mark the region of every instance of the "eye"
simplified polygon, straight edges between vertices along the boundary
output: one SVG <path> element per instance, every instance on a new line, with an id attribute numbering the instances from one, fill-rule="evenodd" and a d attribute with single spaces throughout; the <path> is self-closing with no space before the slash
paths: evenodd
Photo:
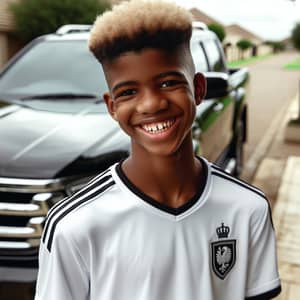
<path id="1" fill-rule="evenodd" d="M 116 98 L 121 97 L 125 97 L 134 95 L 138 92 L 134 89 L 128 89 L 121 91 L 118 93 L 117 92 Z"/>
<path id="2" fill-rule="evenodd" d="M 161 87 L 164 88 L 171 87 L 176 85 L 180 83 L 178 80 L 165 80 L 167 81 L 163 81 L 161 84 Z"/>

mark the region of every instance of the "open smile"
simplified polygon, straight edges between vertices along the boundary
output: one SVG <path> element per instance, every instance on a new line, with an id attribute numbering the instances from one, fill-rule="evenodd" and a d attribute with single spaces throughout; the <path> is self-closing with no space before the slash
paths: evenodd
<path id="1" fill-rule="evenodd" d="M 173 119 L 166 120 L 164 121 L 147 124 L 141 125 L 141 128 L 147 132 L 147 133 L 154 134 L 161 133 L 168 130 L 168 129 L 172 127 L 176 120 L 175 118 L 171 118 Z"/>

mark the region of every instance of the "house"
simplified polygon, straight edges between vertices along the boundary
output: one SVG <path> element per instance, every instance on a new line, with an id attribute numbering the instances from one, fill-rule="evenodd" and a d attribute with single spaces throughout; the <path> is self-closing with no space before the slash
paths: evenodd
<path id="1" fill-rule="evenodd" d="M 243 57 L 246 58 L 253 56 L 267 54 L 272 52 L 272 48 L 264 43 L 264 40 L 260 37 L 241 26 L 237 24 L 233 24 L 225 27 L 226 32 L 226 36 L 223 42 L 227 57 L 229 61 L 236 60 L 240 58 L 240 50 L 236 46 L 237 42 L 242 39 L 248 40 L 254 45 L 243 53 Z"/>
<path id="2" fill-rule="evenodd" d="M 292 42 L 291 37 L 289 37 L 280 41 L 284 46 L 286 50 L 290 50 L 294 49 L 293 43 Z"/>
<path id="3" fill-rule="evenodd" d="M 9 5 L 18 0 L 0 0 L 0 68 L 5 64 L 10 57 L 11 57 L 23 46 L 22 43 L 15 38 L 12 33 L 14 27 L 14 23 L 12 15 L 9 9 Z"/>
<path id="4" fill-rule="evenodd" d="M 223 24 L 219 21 L 213 18 L 202 11 L 199 10 L 195 8 L 192 8 L 190 11 L 192 14 L 195 20 L 200 21 L 208 25 L 214 23 L 215 23 L 219 24 L 225 28 L 225 25 Z"/>
<path id="5" fill-rule="evenodd" d="M 259 37 L 237 24 L 227 26 L 196 8 L 192 8 L 191 12 L 196 20 L 207 24 L 216 23 L 222 25 L 226 32 L 226 36 L 223 45 L 228 61 L 239 59 L 240 53 L 236 45 L 236 42 L 241 39 L 248 39 L 256 46 L 245 53 L 245 58 L 254 54 L 260 55 L 271 52 L 271 48 L 268 46 L 263 44 L 263 40 Z M 0 0 L 0 68 L 6 63 L 9 58 L 13 56 L 23 45 L 19 40 L 14 37 L 13 32 L 14 24 L 13 17 L 9 9 L 9 5 L 14 2 L 22 0 Z M 123 0 L 110 0 L 114 4 Z"/>
<path id="6" fill-rule="evenodd" d="M 236 45 L 239 40 L 244 39 L 249 40 L 254 46 L 243 53 L 244 58 L 250 57 L 254 55 L 261 55 L 271 53 L 272 49 L 270 46 L 265 45 L 263 39 L 248 30 L 237 24 L 233 24 L 227 26 L 215 19 L 201 11 L 195 8 L 194 7 L 191 11 L 195 19 L 195 20 L 203 22 L 207 24 L 216 23 L 221 25 L 224 27 L 226 34 L 223 44 L 224 51 L 227 57 L 227 60 L 230 61 L 238 60 L 241 56 L 240 51 Z"/>

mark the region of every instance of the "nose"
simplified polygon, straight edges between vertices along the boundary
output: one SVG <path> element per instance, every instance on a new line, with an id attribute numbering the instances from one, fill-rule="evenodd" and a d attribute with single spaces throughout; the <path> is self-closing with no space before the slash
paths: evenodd
<path id="1" fill-rule="evenodd" d="M 164 110 L 168 108 L 168 100 L 162 95 L 160 93 L 156 93 L 152 91 L 146 91 L 143 95 L 139 100 L 136 107 L 136 111 L 141 114 L 152 114 Z"/>

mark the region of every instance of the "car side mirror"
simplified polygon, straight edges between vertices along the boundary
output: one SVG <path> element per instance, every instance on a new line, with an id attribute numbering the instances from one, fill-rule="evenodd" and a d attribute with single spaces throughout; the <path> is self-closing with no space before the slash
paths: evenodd
<path id="1" fill-rule="evenodd" d="M 227 96 L 229 91 L 229 78 L 228 74 L 224 73 L 210 72 L 206 72 L 208 73 L 204 73 L 207 83 L 207 90 L 204 99 L 218 98 Z"/>

